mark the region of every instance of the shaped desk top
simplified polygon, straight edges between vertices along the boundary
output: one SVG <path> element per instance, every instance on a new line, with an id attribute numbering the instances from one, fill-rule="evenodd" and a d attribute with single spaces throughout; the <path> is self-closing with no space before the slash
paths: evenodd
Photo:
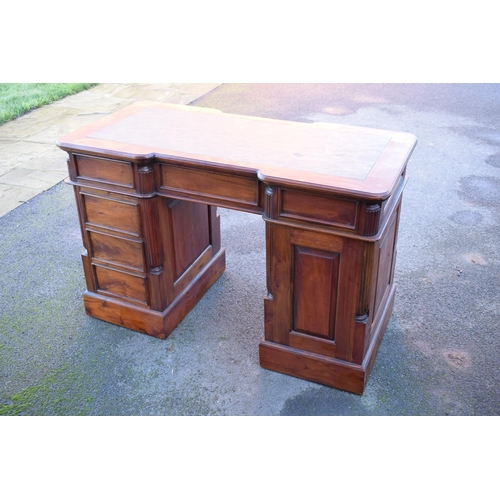
<path id="1" fill-rule="evenodd" d="M 261 181 L 342 193 L 359 194 L 371 199 L 384 199 L 389 197 L 417 142 L 413 134 L 325 123 L 303 123 L 227 114 L 213 109 L 148 102 L 140 102 L 118 111 L 84 128 L 60 138 L 58 145 L 63 149 L 84 153 L 99 154 L 136 161 L 153 157 L 160 159 L 191 161 L 197 166 L 206 165 L 226 167 L 236 171 L 254 171 Z"/>

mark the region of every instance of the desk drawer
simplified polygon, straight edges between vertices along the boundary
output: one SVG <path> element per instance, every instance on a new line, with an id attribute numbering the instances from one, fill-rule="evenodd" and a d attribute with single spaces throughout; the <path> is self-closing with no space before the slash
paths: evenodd
<path id="1" fill-rule="evenodd" d="M 350 200 L 327 196 L 318 195 L 305 192 L 281 189 L 279 197 L 279 218 L 307 222 L 311 222 L 355 231 L 357 223 L 358 203 Z"/>
<path id="2" fill-rule="evenodd" d="M 145 271 L 142 242 L 114 236 L 92 231 L 88 232 L 91 245 L 91 254 L 92 258 L 114 265 L 133 269 L 141 272 Z"/>
<path id="3" fill-rule="evenodd" d="M 147 295 L 146 278 L 144 277 L 123 272 L 100 266 L 94 266 L 97 282 L 97 288 L 98 292 L 114 296 L 119 298 L 123 298 L 146 305 L 147 303 Z"/>
<path id="4" fill-rule="evenodd" d="M 80 192 L 82 200 L 85 216 L 85 222 L 94 227 L 114 230 L 135 236 L 139 236 L 140 229 L 138 203 L 136 199 L 117 195 L 113 197 L 110 195 L 101 194 L 96 190 L 91 190 L 81 188 Z"/>
<path id="5" fill-rule="evenodd" d="M 90 181 L 130 188 L 134 188 L 134 180 L 132 164 L 128 162 L 104 159 L 96 157 L 75 154 L 74 158 L 77 180 Z"/>
<path id="6" fill-rule="evenodd" d="M 259 187 L 256 175 L 227 174 L 208 170 L 164 164 L 160 164 L 161 185 L 160 189 L 172 193 L 172 197 L 176 193 L 188 195 L 195 195 L 199 197 L 209 198 L 215 201 L 219 200 L 224 201 L 241 203 L 247 205 L 258 206 L 259 192 Z"/>

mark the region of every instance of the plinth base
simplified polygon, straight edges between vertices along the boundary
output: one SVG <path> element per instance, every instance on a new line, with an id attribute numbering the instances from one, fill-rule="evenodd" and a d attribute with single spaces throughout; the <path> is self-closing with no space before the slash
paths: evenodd
<path id="1" fill-rule="evenodd" d="M 263 340 L 259 344 L 260 365 L 264 368 L 331 387 L 360 395 L 363 393 L 377 353 L 392 312 L 395 294 L 395 286 L 391 286 L 386 304 L 380 315 L 376 324 L 372 340 L 361 365 L 309 352 L 289 346 Z"/>
<path id="2" fill-rule="evenodd" d="M 181 321 L 222 274 L 225 269 L 225 250 L 221 249 L 196 277 L 176 298 L 164 311 L 156 311 L 110 297 L 87 291 L 83 295 L 86 313 L 91 316 L 114 324 L 162 339 L 167 338 Z"/>

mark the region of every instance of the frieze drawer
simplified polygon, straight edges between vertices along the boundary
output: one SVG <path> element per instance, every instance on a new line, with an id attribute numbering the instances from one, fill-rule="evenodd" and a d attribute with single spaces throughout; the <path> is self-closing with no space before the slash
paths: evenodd
<path id="1" fill-rule="evenodd" d="M 221 173 L 205 169 L 198 169 L 166 164 L 160 164 L 161 182 L 160 190 L 186 197 L 203 197 L 220 202 L 220 206 L 236 204 L 258 207 L 259 199 L 259 185 L 256 175 L 246 175 Z"/>
<path id="2" fill-rule="evenodd" d="M 281 189 L 279 197 L 279 219 L 289 219 L 297 221 L 310 223 L 311 222 L 355 231 L 357 223 L 358 203 L 355 201 L 329 196 L 316 195 L 305 192 Z"/>
<path id="3" fill-rule="evenodd" d="M 76 177 L 78 181 L 88 181 L 101 183 L 128 188 L 134 188 L 134 178 L 132 164 L 124 161 L 112 160 L 83 155 L 73 155 L 76 172 Z"/>

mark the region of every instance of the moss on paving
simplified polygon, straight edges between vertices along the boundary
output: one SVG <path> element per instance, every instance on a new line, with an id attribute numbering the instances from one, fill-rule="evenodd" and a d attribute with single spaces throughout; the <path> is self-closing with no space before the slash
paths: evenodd
<path id="1" fill-rule="evenodd" d="M 93 396 L 85 395 L 86 378 L 80 373 L 74 372 L 66 366 L 58 370 L 45 375 L 38 383 L 27 387 L 15 394 L 2 394 L 2 400 L 7 401 L 0 405 L 0 416 L 31 415 L 87 415 L 90 410 L 90 404 L 93 400 Z"/>

